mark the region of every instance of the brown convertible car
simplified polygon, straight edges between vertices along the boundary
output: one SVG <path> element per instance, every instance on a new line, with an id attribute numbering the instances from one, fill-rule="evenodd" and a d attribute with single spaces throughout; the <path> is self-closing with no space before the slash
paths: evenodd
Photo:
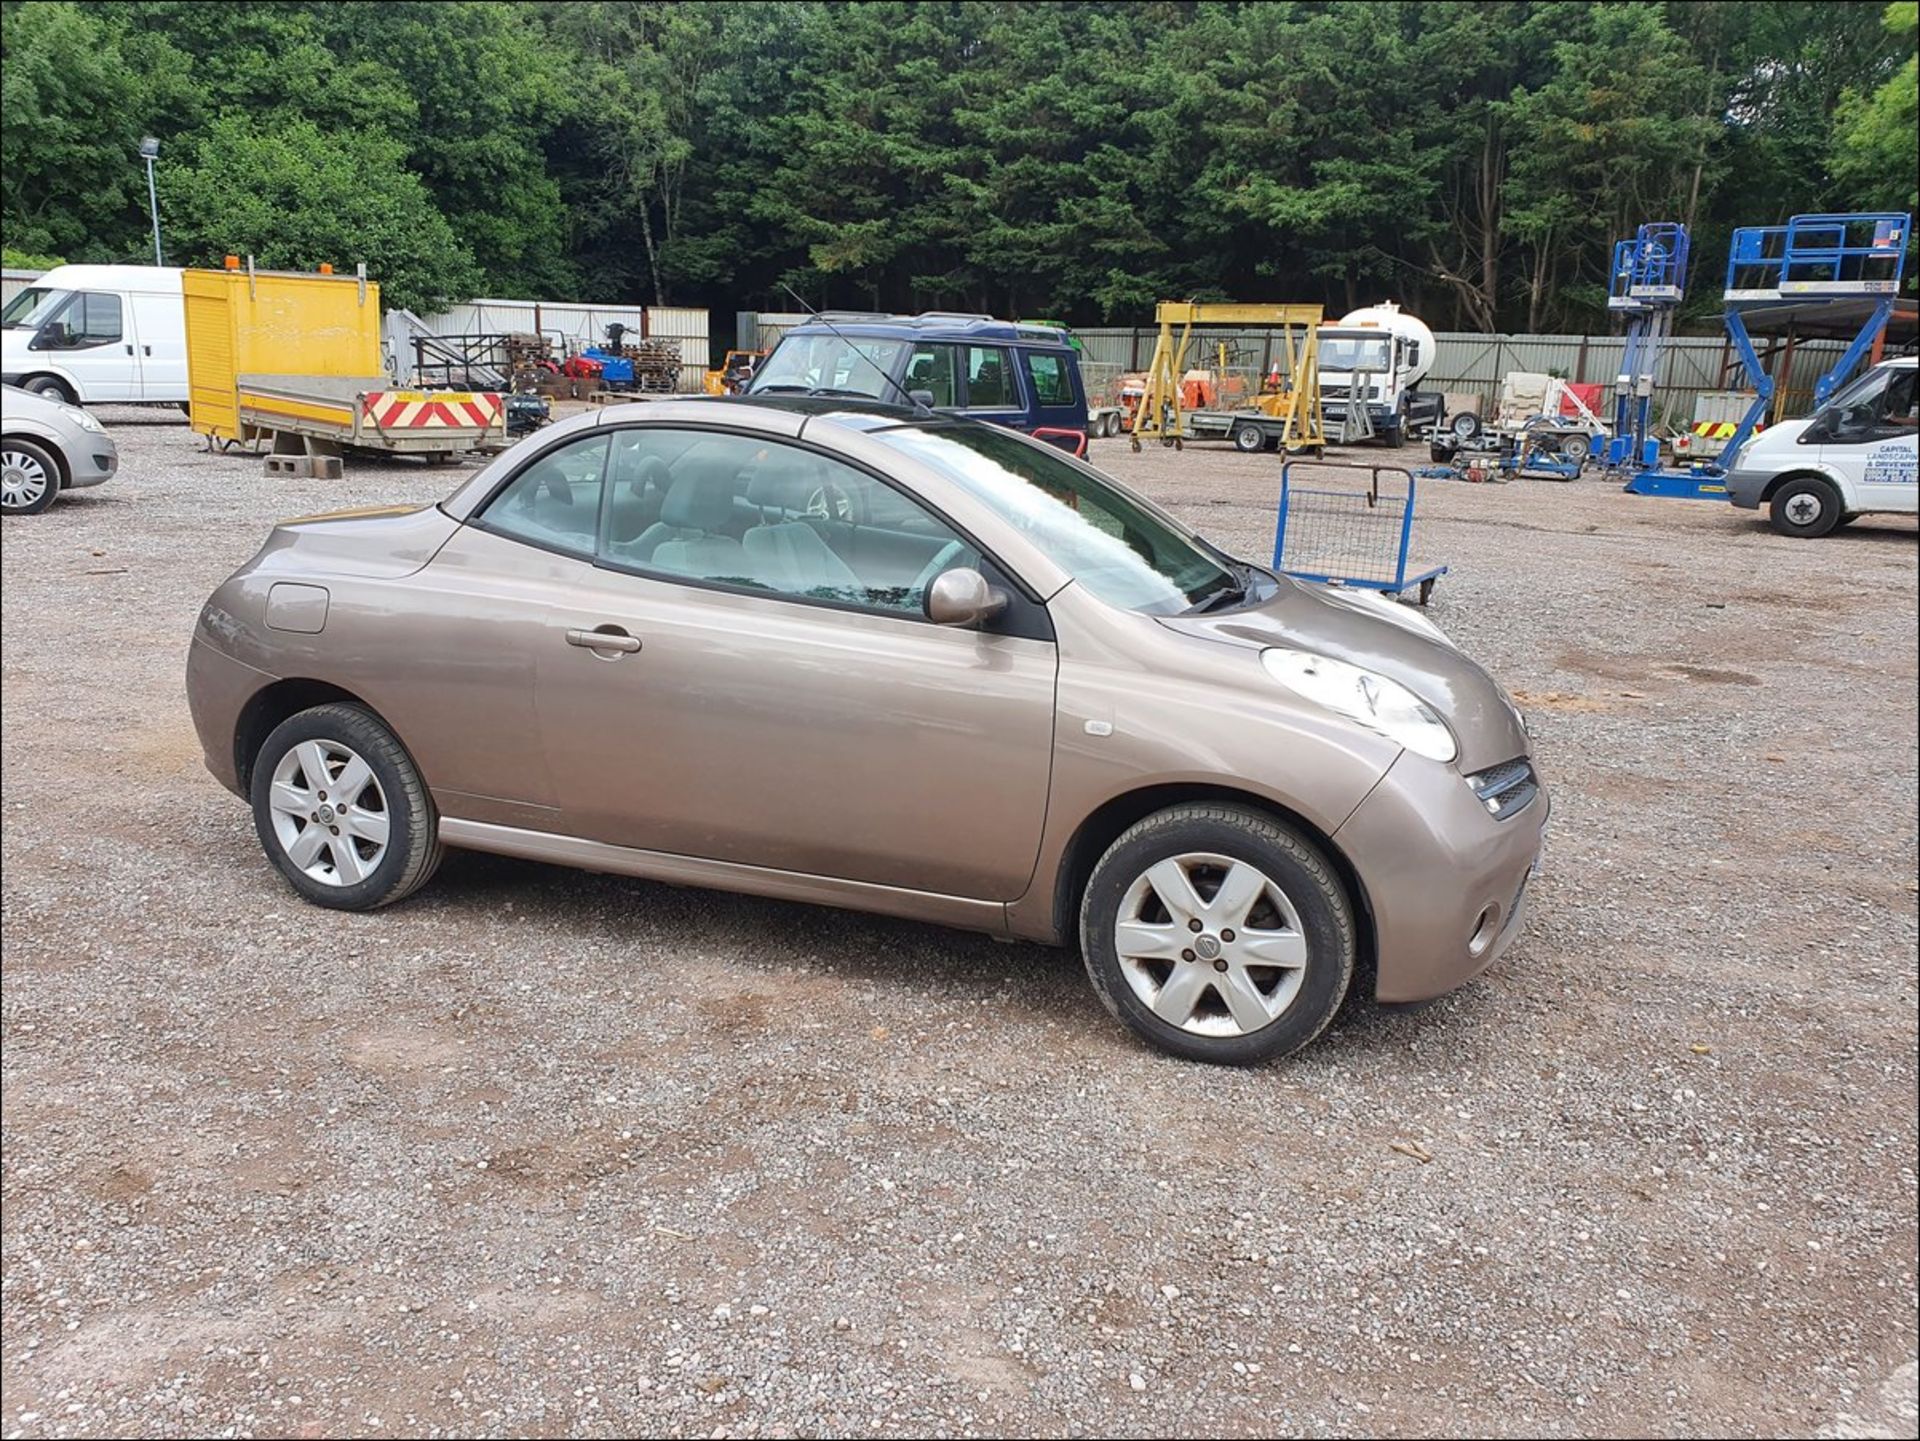
<path id="1" fill-rule="evenodd" d="M 204 605 L 190 650 L 189 698 L 210 771 L 251 806 L 265 853 L 304 897 L 323 906 L 367 910 L 409 895 L 450 845 L 662 880 L 875 911 L 1081 948 L 1096 991 L 1116 1015 L 1154 1044 L 1203 1061 L 1250 1063 L 1298 1050 L 1327 1026 L 1357 972 L 1385 1003 L 1437 997 L 1485 968 L 1515 936 L 1549 808 L 1520 715 L 1496 683 L 1414 610 L 1370 594 L 1302 584 L 1230 557 L 1142 498 L 1060 451 L 994 426 L 851 399 L 799 396 L 614 406 L 547 429 L 498 457 L 437 506 L 343 513 L 288 522 Z"/>

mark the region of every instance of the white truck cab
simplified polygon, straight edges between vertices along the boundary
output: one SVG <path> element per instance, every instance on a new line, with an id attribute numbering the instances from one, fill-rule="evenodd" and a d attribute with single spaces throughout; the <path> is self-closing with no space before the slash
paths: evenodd
<path id="1" fill-rule="evenodd" d="M 1766 503 L 1772 528 L 1784 535 L 1815 539 L 1860 515 L 1872 513 L 1915 514 L 1920 475 L 1920 398 L 1916 395 L 1920 358 L 1908 356 L 1885 361 L 1854 379 L 1809 418 L 1785 422 L 1761 432 L 1732 457 L 1725 484 L 1734 505 L 1753 510 Z"/>
<path id="2" fill-rule="evenodd" d="M 1357 386 L 1376 433 L 1389 445 L 1399 446 L 1405 437 L 1438 426 L 1444 415 L 1444 396 L 1417 388 L 1436 362 L 1436 339 L 1427 325 L 1388 302 L 1352 311 L 1338 321 L 1319 326 L 1317 363 L 1322 407 L 1329 419 L 1343 414 Z"/>
<path id="3" fill-rule="evenodd" d="M 61 402 L 84 405 L 97 403 L 180 404 L 189 399 L 181 269 L 131 265 L 63 265 L 46 272 L 0 310 L 0 380 Z"/>

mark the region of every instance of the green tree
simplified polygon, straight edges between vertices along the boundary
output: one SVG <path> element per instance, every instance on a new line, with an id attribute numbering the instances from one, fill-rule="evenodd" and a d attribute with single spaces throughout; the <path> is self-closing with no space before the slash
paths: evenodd
<path id="1" fill-rule="evenodd" d="M 1847 90 L 1836 108 L 1838 121 L 1831 166 L 1851 205 L 1869 208 L 1900 208 L 1911 214 L 1920 207 L 1920 161 L 1920 62 L 1915 53 L 1916 39 L 1920 34 L 1920 5 L 1914 0 L 1896 0 L 1885 9 L 1885 29 L 1903 42 L 1907 55 L 1901 68 L 1870 94 Z"/>
<path id="2" fill-rule="evenodd" d="M 389 137 L 356 132 L 326 133 L 310 122 L 296 119 L 266 130 L 237 115 L 227 115 L 208 126 L 195 165 L 167 167 L 161 178 L 161 199 L 175 250 L 189 263 L 216 264 L 224 253 L 252 254 L 265 267 L 310 270 L 325 262 L 346 270 L 363 261 L 389 304 L 428 313 L 475 294 L 480 277 L 472 255 L 434 205 L 421 180 L 405 168 L 405 147 Z"/>

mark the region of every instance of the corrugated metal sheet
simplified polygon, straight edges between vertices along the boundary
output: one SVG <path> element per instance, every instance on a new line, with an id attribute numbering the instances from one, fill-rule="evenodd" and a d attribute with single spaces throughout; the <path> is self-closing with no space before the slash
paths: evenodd
<path id="1" fill-rule="evenodd" d="M 0 306 L 12 300 L 16 294 L 28 287 L 45 272 L 40 270 L 15 268 L 0 269 Z"/>
<path id="2" fill-rule="evenodd" d="M 1618 336 L 1540 335 L 1495 335 L 1457 332 L 1436 334 L 1436 362 L 1422 386 L 1429 389 L 1473 394 L 1489 412 L 1503 377 L 1512 370 L 1556 374 L 1575 382 L 1602 383 L 1608 401 L 1623 357 L 1624 339 Z M 1697 394 L 1739 387 L 1744 378 L 1724 336 L 1687 336 L 1668 341 L 1656 383 L 1656 419 L 1679 426 L 1690 423 Z M 1813 385 L 1844 348 L 1838 341 L 1810 340 L 1795 345 L 1789 374 L 1782 375 L 1776 363 L 1775 419 L 1805 414 L 1811 409 Z M 1078 329 L 1086 360 L 1105 366 L 1140 369 L 1149 362 L 1158 332 L 1152 327 Z M 1272 365 L 1274 331 L 1210 329 L 1195 333 L 1210 347 L 1224 341 L 1230 345 L 1229 365 Z M 1211 351 L 1193 363 L 1207 364 L 1214 358 Z"/>
<path id="3" fill-rule="evenodd" d="M 644 334 L 652 338 L 678 340 L 681 354 L 680 390 L 697 393 L 703 390 L 703 377 L 709 363 L 708 314 L 704 309 L 493 299 L 478 299 L 454 305 L 442 314 L 426 318 L 434 334 L 453 336 L 537 331 L 583 345 L 605 343 L 607 326 L 617 323 L 628 327 L 635 339 Z"/>

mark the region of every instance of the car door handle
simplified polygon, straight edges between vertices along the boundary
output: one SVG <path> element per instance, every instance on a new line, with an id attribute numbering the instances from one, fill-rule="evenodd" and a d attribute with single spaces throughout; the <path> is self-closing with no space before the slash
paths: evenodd
<path id="1" fill-rule="evenodd" d="M 126 346 L 126 353 L 131 356 L 135 354 L 135 348 L 133 344 L 129 343 Z"/>
<path id="2" fill-rule="evenodd" d="M 623 653 L 639 652 L 642 648 L 641 640 L 616 627 L 591 630 L 571 629 L 566 632 L 566 641 L 570 645 L 595 651 L 609 651 Z"/>

